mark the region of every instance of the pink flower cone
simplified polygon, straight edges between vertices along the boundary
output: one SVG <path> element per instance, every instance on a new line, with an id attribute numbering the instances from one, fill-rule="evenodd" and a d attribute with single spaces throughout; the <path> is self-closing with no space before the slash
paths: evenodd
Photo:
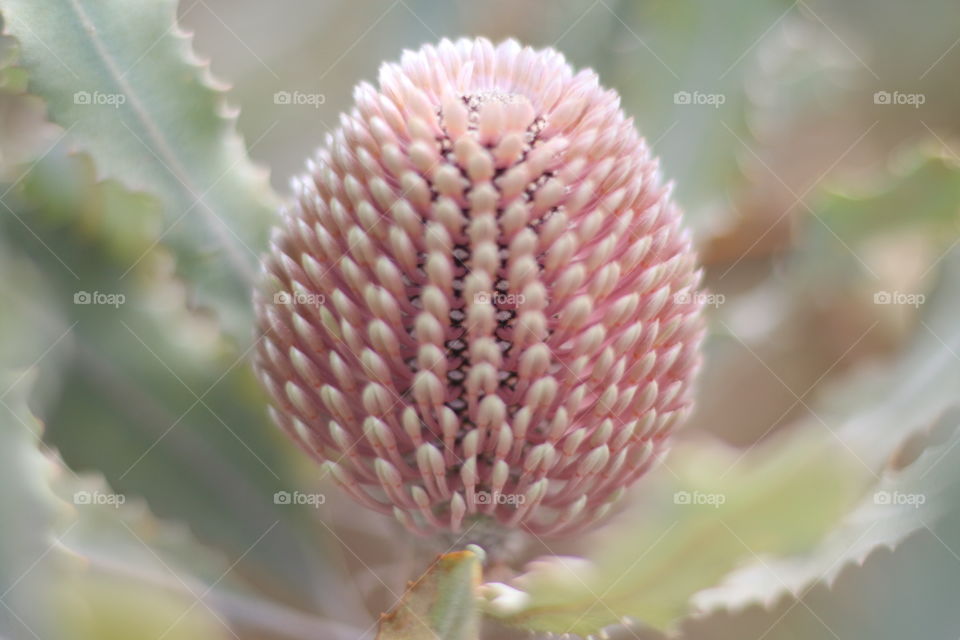
<path id="1" fill-rule="evenodd" d="M 646 145 L 619 107 L 618 94 L 600 87 L 594 71 L 574 72 L 559 52 L 465 39 L 404 53 L 400 63 L 381 67 L 378 88 L 365 83 L 355 89 L 355 107 L 344 115 L 297 184 L 297 199 L 273 237 L 256 303 L 261 339 L 256 367 L 274 402 L 273 418 L 303 449 L 315 456 L 350 495 L 368 507 L 391 514 L 416 532 L 457 531 L 479 524 L 526 529 L 538 535 L 560 535 L 591 524 L 664 453 L 668 434 L 688 413 L 703 331 L 692 242 Z"/>

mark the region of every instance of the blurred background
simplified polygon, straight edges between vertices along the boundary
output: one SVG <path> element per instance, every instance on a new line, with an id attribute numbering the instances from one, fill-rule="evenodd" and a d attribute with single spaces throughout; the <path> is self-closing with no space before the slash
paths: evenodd
<path id="1" fill-rule="evenodd" d="M 828 432 L 855 465 L 882 463 L 910 431 L 933 422 L 955 401 L 960 377 L 960 326 L 957 322 L 960 222 L 960 15 L 954 2 L 736 0 L 732 2 L 603 0 L 443 2 L 416 0 L 237 2 L 233 0 L 181 0 L 178 17 L 215 77 L 231 84 L 228 101 L 240 109 L 238 124 L 254 161 L 269 169 L 272 186 L 285 198 L 292 178 L 352 103 L 352 88 L 361 80 L 374 81 L 380 62 L 443 37 L 478 35 L 559 49 L 575 67 L 594 67 L 655 150 L 695 233 L 709 291 L 710 333 L 695 415 L 677 439 L 713 436 L 744 452 L 788 429 Z M 233 576 L 268 597 L 292 630 L 322 619 L 335 621 L 323 637 L 373 637 L 370 627 L 431 555 L 444 549 L 399 532 L 396 525 L 347 501 L 266 419 L 265 399 L 250 370 L 246 343 L 220 330 L 230 321 L 193 302 L 169 252 L 155 242 L 167 225 L 154 202 L 103 179 L 88 157 L 76 155 L 63 128 L 47 123 L 42 101 L 12 92 L 0 98 L 0 193 L 6 206 L 1 216 L 0 338 L 5 362 L 36 367 L 36 381 L 16 378 L 7 393 L 28 395 L 30 410 L 45 423 L 44 443 L 78 473 L 102 474 L 117 495 L 183 527 L 176 532 L 218 550 Z M 543 553 L 583 554 L 593 537 L 524 546 L 519 560 Z M 277 492 L 322 495 L 311 504 L 286 504 Z M 714 637 L 693 626 L 687 638 Z"/>

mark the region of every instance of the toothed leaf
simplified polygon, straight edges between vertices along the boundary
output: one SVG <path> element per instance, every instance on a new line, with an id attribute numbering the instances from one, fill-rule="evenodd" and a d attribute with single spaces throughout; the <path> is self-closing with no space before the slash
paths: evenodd
<path id="1" fill-rule="evenodd" d="M 205 607 L 191 606 L 203 591 L 194 592 L 184 586 L 213 556 L 181 533 L 171 545 L 165 529 L 143 512 L 125 511 L 121 504 L 124 499 L 93 479 L 79 480 L 53 455 L 38 448 L 41 426 L 26 407 L 26 396 L 31 384 L 20 375 L 5 372 L 2 378 L 3 389 L 9 389 L 0 414 L 0 516 L 0 583 L 5 603 L 0 612 L 0 635 L 7 637 L 70 637 L 78 640 L 161 635 L 177 640 L 221 637 L 227 628 Z M 211 586 L 222 571 L 210 574 L 203 590 Z M 153 543 L 166 537 L 168 543 L 153 548 Z"/>
<path id="2" fill-rule="evenodd" d="M 201 302 L 215 306 L 224 325 L 243 341 L 249 340 L 247 284 L 255 270 L 257 252 L 262 249 L 276 203 L 263 174 L 252 166 L 224 99 L 223 91 L 192 51 L 189 39 L 176 24 L 176 1 L 130 2 L 122 0 L 11 0 L 3 5 L 7 31 L 19 40 L 22 66 L 30 73 L 29 89 L 47 101 L 50 118 L 65 128 L 75 147 L 92 155 L 100 177 L 119 180 L 126 188 L 145 191 L 161 202 L 166 223 L 162 241 L 176 250 L 178 268 L 202 293 Z"/>
<path id="3" fill-rule="evenodd" d="M 619 516 L 618 526 L 601 532 L 584 547 L 596 550 L 588 560 L 552 558 L 536 563 L 512 584 L 530 596 L 524 606 L 504 616 L 488 606 L 488 613 L 516 626 L 541 632 L 593 634 L 627 616 L 662 629 L 685 614 L 691 595 L 716 583 L 734 567 L 761 554 L 794 553 L 811 548 L 851 505 L 865 486 L 865 471 L 818 434 L 807 433 L 774 439 L 743 454 L 715 443 L 699 442 L 678 447 L 659 470 L 640 489 L 635 514 Z"/>
<path id="4" fill-rule="evenodd" d="M 801 593 L 819 582 L 830 583 L 850 565 L 862 564 L 877 548 L 896 546 L 918 531 L 928 529 L 939 532 L 943 539 L 955 539 L 960 545 L 960 529 L 957 525 L 957 507 L 960 503 L 960 447 L 953 446 L 960 443 L 960 411 L 954 409 L 946 413 L 931 429 L 916 434 L 908 439 L 883 471 L 879 480 L 837 527 L 812 552 L 785 558 L 764 558 L 740 569 L 725 578 L 722 585 L 697 595 L 696 606 L 701 609 L 739 608 L 756 603 L 771 605 L 788 593 Z"/>

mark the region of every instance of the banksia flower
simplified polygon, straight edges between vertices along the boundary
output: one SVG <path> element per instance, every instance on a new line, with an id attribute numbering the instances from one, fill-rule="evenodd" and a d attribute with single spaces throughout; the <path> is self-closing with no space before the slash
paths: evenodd
<path id="1" fill-rule="evenodd" d="M 390 514 L 417 532 L 459 531 L 478 523 L 554 536 L 589 525 L 664 452 L 668 433 L 688 412 L 702 329 L 697 289 L 699 277 L 689 235 L 645 143 L 620 109 L 617 93 L 601 89 L 593 71 L 574 72 L 558 52 L 466 39 L 425 47 L 381 68 L 378 89 L 364 82 L 355 89 L 355 102 L 295 184 L 297 199 L 273 237 L 255 302 L 262 333 L 255 367 L 273 399 L 272 417 L 302 448 L 323 462 L 338 484 L 364 505 Z"/>

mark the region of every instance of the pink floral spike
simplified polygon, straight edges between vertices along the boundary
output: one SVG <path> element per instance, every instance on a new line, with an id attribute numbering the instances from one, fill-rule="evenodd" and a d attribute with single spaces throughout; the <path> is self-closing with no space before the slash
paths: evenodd
<path id="1" fill-rule="evenodd" d="M 458 531 L 477 524 L 526 529 L 539 535 L 565 534 L 596 522 L 616 498 L 664 453 L 668 434 L 688 413 L 703 331 L 698 292 L 700 276 L 688 233 L 644 141 L 620 109 L 618 94 L 600 87 L 594 71 L 574 72 L 559 52 L 521 47 L 518 43 L 463 39 L 424 47 L 380 68 L 378 89 L 364 82 L 355 89 L 355 107 L 342 118 L 296 185 L 297 201 L 274 233 L 256 305 L 261 332 L 256 369 L 274 401 L 273 418 L 301 447 L 321 461 L 339 485 L 362 504 L 395 516 L 414 532 Z"/>

